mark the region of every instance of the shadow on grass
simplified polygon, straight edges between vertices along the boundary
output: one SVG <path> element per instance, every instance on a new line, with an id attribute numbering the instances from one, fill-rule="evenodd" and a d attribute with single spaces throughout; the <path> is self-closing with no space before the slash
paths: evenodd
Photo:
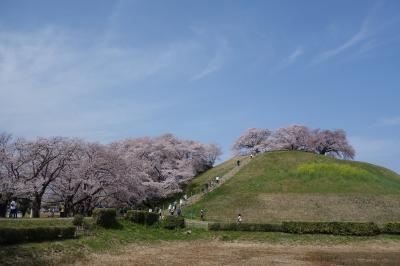
<path id="1" fill-rule="evenodd" d="M 0 246 L 0 265 L 22 265 L 26 266 L 41 265 L 53 265 L 71 263 L 83 257 L 85 253 L 85 247 L 79 243 L 78 238 L 68 240 L 49 242 L 42 242 L 26 243 L 11 245 Z"/>

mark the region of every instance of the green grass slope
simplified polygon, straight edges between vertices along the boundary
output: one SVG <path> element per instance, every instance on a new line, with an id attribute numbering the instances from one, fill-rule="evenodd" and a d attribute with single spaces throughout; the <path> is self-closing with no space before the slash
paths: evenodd
<path id="1" fill-rule="evenodd" d="M 215 167 L 214 167 L 203 173 L 199 175 L 188 184 L 184 189 L 185 193 L 190 196 L 191 194 L 200 193 L 205 184 L 212 180 L 217 176 L 221 177 L 236 167 L 236 163 L 238 159 L 242 159 L 245 157 L 238 157 L 224 162 Z"/>
<path id="2" fill-rule="evenodd" d="M 379 222 L 400 220 L 400 176 L 385 168 L 366 163 L 351 161 L 340 160 L 305 152 L 287 152 L 283 151 L 266 153 L 255 157 L 234 176 L 220 187 L 204 196 L 200 201 L 193 205 L 185 208 L 185 216 L 197 218 L 201 207 L 207 211 L 207 219 L 219 221 L 234 221 L 238 213 L 241 213 L 245 221 L 252 222 L 277 222 L 285 220 L 326 221 L 372 221 Z M 205 173 L 201 177 L 220 171 L 219 167 L 226 168 L 226 164 L 222 164 Z M 199 184 L 204 181 L 196 178 L 192 183 Z M 237 160 L 233 159 L 227 162 L 228 166 Z"/>

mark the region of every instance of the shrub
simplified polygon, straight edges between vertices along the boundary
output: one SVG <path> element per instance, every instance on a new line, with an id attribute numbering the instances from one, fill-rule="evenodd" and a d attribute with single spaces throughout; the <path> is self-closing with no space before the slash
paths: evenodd
<path id="1" fill-rule="evenodd" d="M 182 216 L 178 216 L 168 215 L 169 216 L 165 216 L 162 222 L 162 227 L 165 228 L 169 229 L 184 228 L 185 226 L 185 222 L 183 217 Z"/>
<path id="2" fill-rule="evenodd" d="M 14 244 L 24 242 L 32 242 L 50 240 L 54 240 L 72 238 L 75 236 L 75 226 L 50 226 L 48 227 L 27 227 L 23 228 L 13 227 L 0 227 L 0 244 Z"/>
<path id="3" fill-rule="evenodd" d="M 132 211 L 128 211 L 127 214 L 126 219 L 127 219 L 135 223 L 148 225 L 152 225 L 159 221 L 159 214 L 157 213 L 153 213 L 153 212 L 130 210 Z"/>
<path id="4" fill-rule="evenodd" d="M 307 222 L 282 222 L 282 231 L 287 233 L 306 234 L 323 234 L 344 235 L 367 236 L 377 235 L 381 232 L 378 227 L 375 223 L 369 222 Z"/>
<path id="5" fill-rule="evenodd" d="M 77 215 L 75 215 L 72 221 L 73 225 L 78 226 L 82 226 L 84 222 L 84 216 L 79 214 Z"/>
<path id="6" fill-rule="evenodd" d="M 109 228 L 114 226 L 117 224 L 116 217 L 116 209 L 114 208 L 97 208 L 95 209 L 94 209 L 92 217 L 95 224 L 105 228 Z"/>
<path id="7" fill-rule="evenodd" d="M 208 225 L 208 229 L 214 231 L 248 231 L 269 232 L 280 232 L 282 229 L 280 224 L 267 224 L 245 223 L 239 223 L 241 224 L 235 223 L 211 223 Z"/>
<path id="8" fill-rule="evenodd" d="M 400 234 L 400 222 L 390 222 L 392 223 L 387 223 L 383 225 L 381 232 L 383 233 L 390 234 Z"/>

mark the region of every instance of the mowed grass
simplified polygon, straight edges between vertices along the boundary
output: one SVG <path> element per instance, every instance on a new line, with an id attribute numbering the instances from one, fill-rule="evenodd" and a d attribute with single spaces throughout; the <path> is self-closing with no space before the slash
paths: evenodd
<path id="1" fill-rule="evenodd" d="M 24 227 L 22 228 L 31 227 L 35 227 L 56 226 L 67 226 L 72 225 L 72 218 L 36 218 L 31 219 L 27 218 L 11 219 L 6 219 L 2 218 L 4 219 L 0 219 L 0 228 L 3 227 L 11 227 L 15 228 L 16 226 L 17 228 Z"/>
<path id="2" fill-rule="evenodd" d="M 191 229 L 189 234 L 187 229 L 171 230 L 163 229 L 157 226 L 152 226 L 148 227 L 135 224 L 120 218 L 119 222 L 121 226 L 117 229 L 109 229 L 95 228 L 91 236 L 82 236 L 76 239 L 50 242 L 30 243 L 0 247 L 0 265 L 58 265 L 74 263 L 82 260 L 84 265 L 93 254 L 102 254 L 107 253 L 117 255 L 127 246 L 132 246 L 148 247 L 161 245 L 166 247 L 180 243 L 184 245 L 197 242 L 214 244 L 223 243 L 261 243 L 277 245 L 299 246 L 306 245 L 352 245 L 365 244 L 373 242 L 382 243 L 388 245 L 400 245 L 400 236 L 392 235 L 381 235 L 373 237 L 357 237 L 341 236 L 319 235 L 300 235 L 280 233 L 256 232 L 220 232 Z"/>
<path id="3" fill-rule="evenodd" d="M 285 220 L 326 220 L 375 221 L 379 222 L 400 220 L 400 176 L 385 168 L 366 163 L 334 159 L 328 157 L 305 152 L 283 152 L 271 152 L 256 156 L 233 177 L 219 188 L 208 194 L 201 200 L 192 206 L 187 207 L 184 211 L 192 217 L 197 217 L 201 208 L 206 209 L 208 219 L 222 221 L 234 221 L 239 212 L 246 221 L 261 222 L 275 222 Z"/>

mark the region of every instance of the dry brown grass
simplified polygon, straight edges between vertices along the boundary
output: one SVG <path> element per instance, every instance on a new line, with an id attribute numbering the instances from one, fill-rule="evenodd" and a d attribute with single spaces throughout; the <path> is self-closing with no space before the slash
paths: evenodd
<path id="1" fill-rule="evenodd" d="M 194 241 L 192 242 L 164 242 L 159 244 L 147 245 L 132 245 L 127 247 L 115 254 L 107 253 L 90 255 L 85 261 L 78 262 L 74 265 L 149 265 L 205 265 L 209 266 L 214 265 L 400 265 L 400 243 L 382 243 L 376 242 L 329 246 L 303 245 L 274 245 L 266 243 L 233 242 L 211 241 Z"/>
<path id="2" fill-rule="evenodd" d="M 228 220 L 234 221 L 236 217 L 237 213 L 241 213 L 244 219 L 248 222 L 270 222 L 296 220 L 311 221 L 370 221 L 383 222 L 400 220 L 400 196 L 394 195 L 364 195 L 313 194 L 287 193 L 285 194 L 273 193 L 258 195 L 256 204 L 257 208 L 246 208 L 239 205 L 234 208 L 224 210 L 222 214 L 218 209 L 211 209 L 207 214 L 207 219 L 223 221 Z"/>

